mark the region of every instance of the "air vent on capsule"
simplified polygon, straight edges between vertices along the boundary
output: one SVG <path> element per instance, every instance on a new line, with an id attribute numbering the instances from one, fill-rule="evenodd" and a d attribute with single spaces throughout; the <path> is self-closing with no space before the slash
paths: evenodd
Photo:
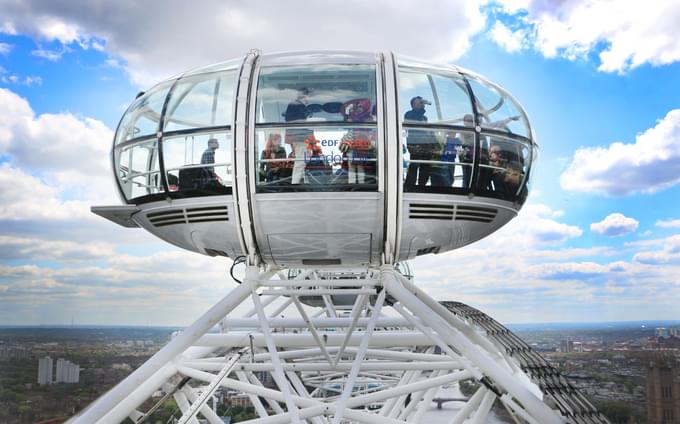
<path id="1" fill-rule="evenodd" d="M 156 227 L 160 227 L 177 224 L 182 224 L 186 223 L 183 209 L 174 209 L 160 212 L 156 212 L 147 214 L 147 219 L 148 217 L 150 223 Z"/>
<path id="2" fill-rule="evenodd" d="M 417 250 L 416 255 L 416 256 L 420 256 L 432 253 L 438 253 L 441 247 L 442 246 L 429 246 L 431 247 L 422 248 Z"/>
<path id="3" fill-rule="evenodd" d="M 435 204 L 413 203 L 409 203 L 409 219 L 416 219 L 452 220 L 454 216 L 454 206 L 451 204 L 448 205 L 444 204 Z"/>
<path id="4" fill-rule="evenodd" d="M 186 209 L 186 213 L 187 219 L 189 223 L 207 222 L 216 221 L 228 221 L 228 212 L 226 206 L 218 206 L 214 207 L 210 207 L 190 208 Z"/>
<path id="5" fill-rule="evenodd" d="M 228 221 L 228 213 L 227 206 L 214 206 L 212 207 L 202 207 L 182 209 L 176 209 L 150 213 L 146 215 L 152 225 L 156 227 L 161 227 L 170 225 L 207 222 L 222 221 Z"/>
<path id="6" fill-rule="evenodd" d="M 499 210 L 492 208 L 459 205 L 456 207 L 455 220 L 470 221 L 489 223 L 494 220 Z"/>

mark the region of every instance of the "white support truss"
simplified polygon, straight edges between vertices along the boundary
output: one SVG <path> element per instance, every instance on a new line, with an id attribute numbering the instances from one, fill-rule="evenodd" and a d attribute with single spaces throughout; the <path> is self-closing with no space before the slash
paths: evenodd
<path id="1" fill-rule="evenodd" d="M 378 268 L 346 272 L 336 269 L 305 270 L 290 274 L 274 268 L 263 270 L 248 265 L 244 281 L 137 370 L 72 420 L 76 424 L 117 423 L 127 419 L 137 422 L 153 417 L 153 405 L 160 399 L 174 399 L 178 408 L 179 423 L 220 422 L 213 397 L 229 402 L 247 402 L 257 416 L 247 423 L 285 423 L 337 424 L 346 423 L 483 423 L 495 409 L 506 409 L 517 422 L 551 424 L 570 422 L 545 400 L 540 390 L 522 370 L 519 363 L 491 338 L 426 295 L 389 265 Z M 239 316 L 234 310 L 248 311 Z"/>

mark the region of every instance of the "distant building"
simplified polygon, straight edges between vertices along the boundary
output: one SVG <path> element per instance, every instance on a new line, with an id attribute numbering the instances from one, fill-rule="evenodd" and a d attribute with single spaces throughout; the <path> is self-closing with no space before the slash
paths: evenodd
<path id="1" fill-rule="evenodd" d="M 58 383 L 70 383 L 68 384 L 78 383 L 79 381 L 80 366 L 62 358 L 57 360 L 56 378 L 55 382 Z"/>
<path id="2" fill-rule="evenodd" d="M 39 359 L 38 374 L 38 384 L 43 385 L 47 385 L 52 384 L 53 380 L 53 361 L 48 355 L 46 357 Z"/>
<path id="3" fill-rule="evenodd" d="M 0 347 L 0 361 L 6 361 L 14 359 L 30 359 L 30 352 L 28 349 L 20 347 Z"/>
<path id="4" fill-rule="evenodd" d="M 675 337 L 680 337 L 680 329 L 676 327 L 672 328 L 670 328 L 669 331 L 670 336 Z"/>
<path id="5" fill-rule="evenodd" d="M 657 327 L 659 328 L 655 328 L 655 336 L 658 337 L 668 337 L 670 336 L 669 329 L 664 327 Z"/>
<path id="6" fill-rule="evenodd" d="M 677 360 L 672 356 L 658 353 L 651 357 L 647 369 L 647 396 L 648 424 L 672 424 L 680 421 L 680 379 L 678 376 L 678 367 Z"/>
<path id="7" fill-rule="evenodd" d="M 680 338 L 673 336 L 671 336 L 667 338 L 658 338 L 657 343 L 658 341 L 658 346 L 659 348 L 668 349 L 680 349 Z"/>
<path id="8" fill-rule="evenodd" d="M 566 353 L 575 351 L 574 350 L 574 342 L 571 340 L 562 340 L 560 344 L 560 351 Z"/>
<path id="9" fill-rule="evenodd" d="M 240 394 L 236 394 L 229 397 L 229 401 L 232 407 L 237 406 L 247 407 L 251 407 L 252 405 L 251 400 L 250 402 L 250 397 L 244 393 L 238 393 Z"/>

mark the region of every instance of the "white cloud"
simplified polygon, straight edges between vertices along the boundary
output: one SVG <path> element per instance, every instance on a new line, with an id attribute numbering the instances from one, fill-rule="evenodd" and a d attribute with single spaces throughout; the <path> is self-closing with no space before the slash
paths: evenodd
<path id="1" fill-rule="evenodd" d="M 41 47 L 31 52 L 32 55 L 38 57 L 54 62 L 60 60 L 63 55 L 67 50 L 63 49 L 59 50 L 55 50 L 47 49 Z"/>
<path id="2" fill-rule="evenodd" d="M 9 90 L 0 88 L 0 154 L 10 157 L 12 166 L 0 168 L 0 173 L 8 184 L 2 191 L 17 191 L 12 186 L 34 185 L 40 184 L 37 178 L 25 178 L 23 174 L 37 175 L 51 187 L 68 187 L 70 191 L 79 190 L 85 192 L 88 200 L 105 199 L 117 201 L 110 174 L 110 148 L 114 132 L 101 122 L 90 118 L 81 118 L 68 113 L 35 115 L 27 101 Z M 54 194 L 47 199 L 59 197 Z"/>
<path id="3" fill-rule="evenodd" d="M 670 219 L 668 220 L 660 220 L 655 223 L 655 226 L 662 228 L 680 228 L 680 219 Z"/>
<path id="4" fill-rule="evenodd" d="M 627 217 L 620 213 L 612 213 L 599 222 L 593 223 L 590 226 L 590 230 L 595 233 L 608 236 L 620 236 L 631 233 L 636 231 L 639 225 L 639 221 L 629 217 Z"/>
<path id="5" fill-rule="evenodd" d="M 516 242 L 523 238 L 528 245 L 559 245 L 572 238 L 580 237 L 583 232 L 579 227 L 559 222 L 553 219 L 563 215 L 563 211 L 555 211 L 546 205 L 530 203 L 523 208 L 523 209 L 518 217 L 509 224 L 501 232 L 512 235 Z"/>
<path id="6" fill-rule="evenodd" d="M 86 244 L 70 241 L 57 241 L 22 237 L 0 236 L 0 259 L 19 259 L 42 260 L 63 260 L 67 261 L 100 259 L 113 254 L 113 250 L 111 246 L 100 243 L 94 243 Z"/>
<path id="7" fill-rule="evenodd" d="M 51 187 L 45 184 L 38 178 L 27 174 L 17 169 L 4 166 L 0 168 L 0 192 L 3 201 L 0 205 L 0 220 L 54 219 L 58 220 L 67 219 L 73 219 L 89 217 L 89 202 L 78 200 L 65 201 L 61 199 L 59 190 L 55 187 Z"/>
<path id="8" fill-rule="evenodd" d="M 68 44 L 77 41 L 81 36 L 82 32 L 78 26 L 64 21 L 57 17 L 53 16 L 40 16 L 34 21 L 35 28 L 43 38 L 49 41 L 56 40 L 63 44 Z"/>
<path id="9" fill-rule="evenodd" d="M 638 192 L 652 193 L 675 185 L 680 182 L 680 108 L 671 111 L 653 127 L 636 136 L 636 141 L 632 144 L 616 142 L 607 147 L 585 147 L 577 149 L 568 168 L 560 177 L 561 186 L 564 190 L 602 193 L 613 195 L 626 195 Z"/>
<path id="10" fill-rule="evenodd" d="M 11 44 L 0 42 L 0 55 L 8 55 L 11 51 L 13 47 Z"/>
<path id="11" fill-rule="evenodd" d="M 645 64 L 662 65 L 680 60 L 680 45 L 676 42 L 680 35 L 680 26 L 676 25 L 680 18 L 680 4 L 675 0 L 657 0 L 653 4 L 637 1 L 628 2 L 592 0 L 574 0 L 554 2 L 539 0 L 498 0 L 505 12 L 514 16 L 518 24 L 524 24 L 529 32 L 527 39 L 536 49 L 547 57 L 561 56 L 572 60 L 594 52 L 598 53 L 600 61 L 599 70 L 607 72 L 622 72 Z"/>
<path id="12" fill-rule="evenodd" d="M 609 272 L 609 268 L 607 266 L 591 262 L 567 263 L 551 263 L 539 265 L 532 267 L 529 272 L 539 277 L 557 279 L 582 279 L 602 274 Z"/>
<path id="13" fill-rule="evenodd" d="M 633 256 L 633 261 L 637 263 L 652 265 L 664 265 L 673 264 L 680 265 L 680 235 L 675 235 L 661 239 L 649 241 L 648 246 L 656 245 L 661 247 L 661 250 L 651 251 L 645 251 L 637 253 Z"/>
<path id="14" fill-rule="evenodd" d="M 38 76 L 31 75 L 23 77 L 13 74 L 7 75 L 7 71 L 3 68 L 0 67 L 0 82 L 8 84 L 19 84 L 29 86 L 38 86 L 42 84 L 42 77 Z"/>
<path id="15" fill-rule="evenodd" d="M 511 53 L 521 50 L 524 46 L 524 41 L 527 35 L 525 30 L 519 30 L 513 31 L 511 30 L 501 22 L 497 21 L 493 26 L 489 32 L 489 37 L 507 51 Z"/>
<path id="16" fill-rule="evenodd" d="M 385 0 L 374 2 L 351 0 L 340 2 L 307 2 L 303 0 L 244 2 L 205 1 L 195 4 L 179 0 L 165 2 L 161 8 L 152 3 L 140 3 L 134 0 L 108 1 L 80 1 L 61 3 L 34 1 L 17 2 L 5 0 L 0 2 L 2 29 L 33 35 L 38 40 L 57 40 L 64 45 L 103 47 L 116 58 L 123 58 L 134 82 L 146 86 L 172 74 L 194 67 L 244 55 L 250 48 L 261 48 L 264 52 L 315 49 L 395 50 L 399 53 L 431 59 L 450 60 L 460 57 L 469 47 L 471 38 L 484 29 L 487 20 L 480 8 L 487 2 L 483 0 L 428 0 L 419 2 L 417 7 L 404 7 L 402 3 Z"/>

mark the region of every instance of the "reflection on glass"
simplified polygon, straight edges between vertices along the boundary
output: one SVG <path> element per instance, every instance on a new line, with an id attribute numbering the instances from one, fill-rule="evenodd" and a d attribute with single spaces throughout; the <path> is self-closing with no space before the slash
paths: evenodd
<path id="1" fill-rule="evenodd" d="M 231 140 L 231 132 L 220 133 L 196 134 L 171 137 L 164 139 L 163 146 L 164 164 L 169 188 L 171 192 L 181 191 L 200 191 L 206 194 L 224 194 L 230 190 L 232 179 Z"/>
<path id="2" fill-rule="evenodd" d="M 236 77 L 236 71 L 226 72 L 182 78 L 176 85 L 169 103 L 165 118 L 165 131 L 179 130 L 184 129 L 230 125 L 232 117 L 232 102 Z"/>
<path id="3" fill-rule="evenodd" d="M 491 129 L 505 131 L 509 133 L 526 137 L 530 137 L 528 123 L 526 117 L 516 102 L 509 94 L 498 87 L 476 79 L 468 78 L 475 97 L 481 127 Z"/>
<path id="4" fill-rule="evenodd" d="M 489 136 L 483 138 L 478 188 L 481 192 L 508 200 L 514 201 L 517 195 L 521 195 L 520 188 L 524 181 L 529 167 L 528 158 L 529 148 L 526 144 L 516 141 Z M 524 185 L 521 190 L 526 190 Z"/>
<path id="5" fill-rule="evenodd" d="M 171 81 L 160 84 L 141 96 L 130 106 L 121 120 L 116 135 L 116 145 L 135 138 L 156 134 L 158 130 L 162 109 L 168 92 L 172 83 Z"/>
<path id="6" fill-rule="evenodd" d="M 472 114 L 472 104 L 463 78 L 449 74 L 444 75 L 437 74 L 435 70 L 409 69 L 401 69 L 399 77 L 400 85 L 400 107 L 401 115 L 405 117 L 405 122 L 413 119 L 405 116 L 413 107 L 413 99 L 420 98 L 426 101 L 428 122 L 432 124 L 447 125 L 463 125 L 463 117 Z M 417 122 L 423 119 L 416 119 Z"/>
<path id="7" fill-rule="evenodd" d="M 256 123 L 311 122 L 341 122 L 345 121 L 342 111 L 343 106 L 348 102 L 359 99 L 367 99 L 371 107 L 364 122 L 375 122 L 376 87 L 375 82 L 375 65 L 317 65 L 313 66 L 302 66 L 263 68 L 259 74 L 256 109 Z"/>
<path id="8" fill-rule="evenodd" d="M 256 131 L 256 139 L 258 148 L 257 175 L 258 191 L 282 191 L 300 189 L 325 190 L 375 190 L 377 186 L 377 163 L 376 128 L 371 126 L 332 126 L 334 127 L 276 128 L 261 128 Z"/>
<path id="9" fill-rule="evenodd" d="M 133 199 L 152 194 L 160 193 L 162 190 L 158 157 L 157 140 L 145 142 L 127 146 L 117 151 L 116 158 L 117 175 L 121 188 L 126 199 Z"/>
<path id="10" fill-rule="evenodd" d="M 433 188 L 444 189 L 469 189 L 472 179 L 474 151 L 474 133 L 468 131 L 446 130 L 436 130 L 421 128 L 409 128 L 403 132 L 404 168 L 404 191 L 429 191 Z"/>

